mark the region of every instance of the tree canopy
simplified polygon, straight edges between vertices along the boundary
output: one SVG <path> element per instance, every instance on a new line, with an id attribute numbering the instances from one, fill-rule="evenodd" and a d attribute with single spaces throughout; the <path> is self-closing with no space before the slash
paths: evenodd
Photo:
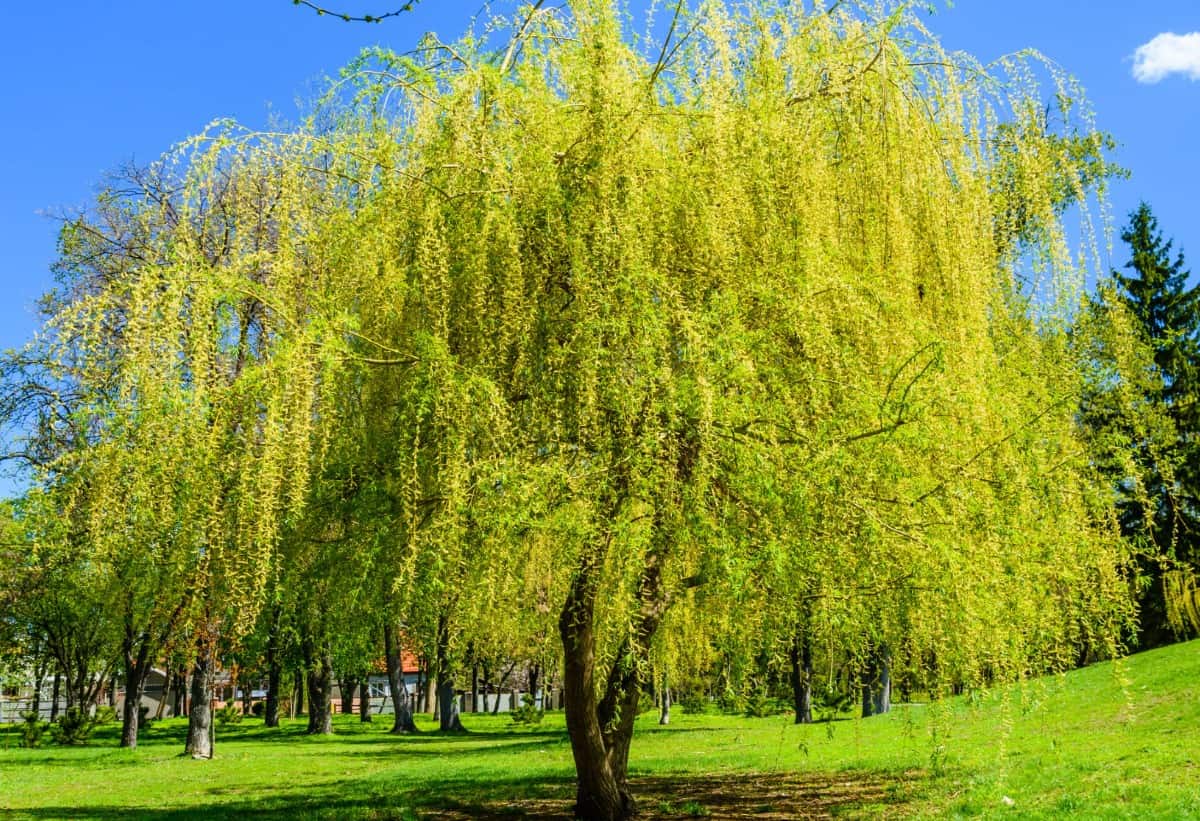
<path id="1" fill-rule="evenodd" d="M 198 592 L 193 617 L 234 635 L 248 628 L 285 562 L 307 563 L 316 549 L 279 546 L 349 539 L 348 561 L 383 579 L 388 601 L 457 645 L 544 647 L 558 633 L 581 816 L 618 819 L 633 810 L 626 779 L 633 718 L 653 663 L 688 666 L 714 654 L 782 663 L 797 629 L 859 665 L 886 646 L 894 669 L 930 689 L 1007 679 L 1072 665 L 1082 644 L 1113 654 L 1129 618 L 1126 549 L 1075 417 L 1084 372 L 1067 330 L 1089 255 L 1073 253 L 1061 221 L 1065 201 L 1085 201 L 1105 150 L 1069 81 L 1051 76 L 1072 139 L 1047 133 L 1036 70 L 1015 57 L 992 75 L 967 56 L 946 54 L 903 4 L 814 10 L 788 3 L 678 5 L 665 41 L 638 45 L 611 2 L 578 0 L 562 11 L 528 7 L 499 52 L 485 39 L 426 43 L 409 56 L 374 50 L 349 69 L 311 120 L 289 133 L 253 134 L 222 124 L 184 145 L 161 166 L 170 188 L 124 201 L 122 219 L 142 240 L 113 273 L 62 306 L 51 324 L 63 355 L 103 364 L 106 388 L 80 406 L 91 436 L 72 459 L 64 503 L 79 511 L 91 550 L 109 562 L 136 543 L 154 568 L 177 568 Z M 347 590 L 363 576 L 322 574 Z"/>

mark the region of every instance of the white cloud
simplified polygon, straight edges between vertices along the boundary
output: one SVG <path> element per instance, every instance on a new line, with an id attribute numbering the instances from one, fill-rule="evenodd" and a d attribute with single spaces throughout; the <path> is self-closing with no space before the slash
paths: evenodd
<path id="1" fill-rule="evenodd" d="M 1148 42 L 1138 47 L 1134 55 L 1133 76 L 1139 83 L 1156 83 L 1173 74 L 1183 74 L 1194 80 L 1200 80 L 1200 31 L 1181 35 L 1169 32 L 1160 34 Z"/>

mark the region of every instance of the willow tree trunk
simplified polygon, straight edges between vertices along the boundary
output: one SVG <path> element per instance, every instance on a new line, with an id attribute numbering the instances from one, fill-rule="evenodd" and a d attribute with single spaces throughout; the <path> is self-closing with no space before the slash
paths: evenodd
<path id="1" fill-rule="evenodd" d="M 610 763 L 602 726 L 596 709 L 597 699 L 594 617 L 597 573 L 586 564 L 573 582 L 559 619 L 559 629 L 564 651 L 564 675 L 563 680 L 566 722 L 577 776 L 575 815 L 585 821 L 621 821 L 632 816 L 634 809 L 632 797 L 615 776 Z"/>
<path id="2" fill-rule="evenodd" d="M 149 646 L 146 640 L 138 641 L 137 636 L 132 633 L 132 626 L 128 626 L 123 642 L 124 670 L 126 691 L 123 709 L 122 734 L 120 746 L 132 749 L 137 747 L 140 718 L 140 710 L 148 667 Z"/>
<path id="3" fill-rule="evenodd" d="M 360 681 L 357 677 L 351 676 L 339 678 L 340 713 L 347 715 L 353 713 L 354 707 L 354 698 L 359 686 Z"/>
<path id="4" fill-rule="evenodd" d="M 190 691 L 191 706 L 189 712 L 188 731 L 185 750 L 194 759 L 209 759 L 213 758 L 212 663 L 212 650 L 203 648 L 198 654 L 191 676 Z"/>
<path id="5" fill-rule="evenodd" d="M 669 725 L 670 721 L 670 712 L 672 701 L 671 692 L 667 678 L 664 676 L 661 698 L 659 724 L 662 725 Z"/>
<path id="6" fill-rule="evenodd" d="M 794 637 L 790 651 L 791 677 L 796 724 L 812 724 L 812 662 L 811 641 L 806 631 L 798 631 Z"/>
<path id="7" fill-rule="evenodd" d="M 385 658 L 389 683 L 389 692 L 393 705 L 394 719 L 391 733 L 396 734 L 416 732 L 417 730 L 409 705 L 407 690 L 403 676 L 401 647 L 397 628 L 385 625 L 384 631 L 385 647 Z"/>
<path id="8" fill-rule="evenodd" d="M 318 658 L 314 659 L 307 678 L 308 686 L 309 716 L 307 734 L 332 734 L 331 706 L 332 686 L 332 662 L 329 652 L 323 649 Z"/>
<path id="9" fill-rule="evenodd" d="M 449 626 L 447 617 L 439 616 L 436 654 L 437 692 L 439 731 L 457 733 L 467 732 L 461 723 L 453 673 L 449 656 Z"/>
<path id="10" fill-rule="evenodd" d="M 864 718 L 889 712 L 891 692 L 890 663 L 891 659 L 890 650 L 886 645 L 871 649 L 863 674 L 862 689 L 862 714 Z"/>
<path id="11" fill-rule="evenodd" d="M 370 691 L 369 681 L 365 679 L 360 683 L 359 700 L 359 715 L 360 723 L 370 723 L 374 720 L 371 712 Z"/>

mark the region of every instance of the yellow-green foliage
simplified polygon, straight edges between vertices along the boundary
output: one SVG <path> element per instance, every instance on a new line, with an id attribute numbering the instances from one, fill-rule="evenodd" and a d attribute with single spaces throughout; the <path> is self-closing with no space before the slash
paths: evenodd
<path id="1" fill-rule="evenodd" d="M 1053 86 L 1077 141 L 1053 138 L 1040 126 L 1036 61 L 1011 60 L 1000 78 L 939 47 L 904 8 L 881 4 L 813 12 L 796 3 L 704 4 L 680 16 L 662 49 L 632 47 L 619 14 L 605 0 L 580 0 L 518 20 L 512 47 L 490 56 L 482 42 L 428 43 L 413 57 L 371 54 L 333 92 L 317 120 L 292 135 L 243 135 L 224 129 L 189 144 L 175 224 L 150 203 L 157 259 L 132 270 L 116 289 L 78 307 L 72 339 L 103 339 L 105 313 L 124 311 L 118 393 L 103 400 L 103 440 L 86 454 L 91 530 L 104 545 L 134 538 L 170 545 L 222 579 L 220 590 L 246 606 L 262 591 L 286 511 L 300 512 L 315 466 L 351 465 L 395 501 L 377 523 L 392 546 L 387 572 L 418 600 L 460 613 L 473 630 L 547 638 L 576 574 L 596 577 L 601 659 L 610 661 L 638 619 L 649 567 L 661 567 L 673 631 L 744 647 L 791 635 L 805 600 L 817 641 L 851 649 L 886 640 L 901 666 L 931 677 L 1011 676 L 1065 664 L 1083 642 L 1109 651 L 1127 613 L 1124 556 L 1074 426 L 1080 367 L 1062 329 L 1085 272 L 1059 221 L 1065 198 L 1084 198 L 1103 142 L 1079 116 L 1065 80 Z M 237 332 L 250 309 L 261 325 L 243 360 Z M 706 654 L 677 644 L 667 654 L 698 665 Z"/>

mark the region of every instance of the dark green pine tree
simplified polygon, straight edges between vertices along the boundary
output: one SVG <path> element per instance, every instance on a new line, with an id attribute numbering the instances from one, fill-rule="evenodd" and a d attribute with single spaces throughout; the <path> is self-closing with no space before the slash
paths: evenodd
<path id="1" fill-rule="evenodd" d="M 1153 353 L 1158 378 L 1148 401 L 1161 406 L 1173 424 L 1173 440 L 1167 447 L 1173 476 L 1152 469 L 1145 480 L 1153 510 L 1142 510 L 1142 505 L 1132 500 L 1123 505 L 1122 518 L 1126 531 L 1152 532 L 1160 560 L 1146 562 L 1144 568 L 1152 579 L 1142 602 L 1140 645 L 1153 646 L 1170 641 L 1175 635 L 1167 619 L 1162 574 L 1176 565 L 1200 571 L 1200 362 L 1200 286 L 1189 286 L 1182 252 L 1172 255 L 1172 241 L 1164 240 L 1150 206 L 1143 202 L 1133 213 L 1121 236 L 1133 255 L 1123 272 L 1112 272 L 1121 299 L 1140 326 Z"/>

